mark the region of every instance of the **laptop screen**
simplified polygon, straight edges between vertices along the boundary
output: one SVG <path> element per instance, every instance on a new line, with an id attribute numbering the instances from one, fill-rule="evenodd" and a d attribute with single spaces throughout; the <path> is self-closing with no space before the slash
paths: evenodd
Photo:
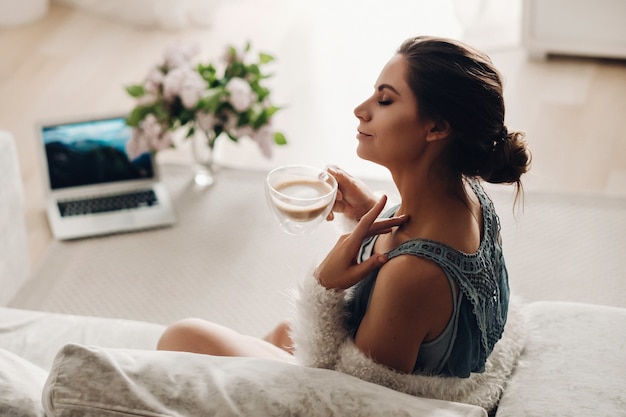
<path id="1" fill-rule="evenodd" d="M 132 136 L 132 128 L 126 125 L 124 117 L 110 118 L 42 126 L 41 132 L 44 143 L 51 189 L 55 190 L 72 187 L 132 180 L 152 179 L 155 175 L 152 157 L 150 153 L 145 153 L 134 158 L 130 159 L 125 147 Z"/>

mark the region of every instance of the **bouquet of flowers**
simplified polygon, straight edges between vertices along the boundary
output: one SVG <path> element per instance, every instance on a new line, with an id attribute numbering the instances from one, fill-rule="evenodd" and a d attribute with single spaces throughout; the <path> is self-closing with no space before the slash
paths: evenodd
<path id="1" fill-rule="evenodd" d="M 192 59 L 199 53 L 196 45 L 173 45 L 165 50 L 163 62 L 151 69 L 143 83 L 127 86 L 125 91 L 136 100 L 136 105 L 127 117 L 126 123 L 133 128 L 133 137 L 126 150 L 131 157 L 150 151 L 157 151 L 174 146 L 171 133 L 182 128 L 186 129 L 185 139 L 190 137 L 200 129 L 206 135 L 207 145 L 212 149 L 218 137 L 224 134 L 236 142 L 243 137 L 248 137 L 258 144 L 264 156 L 271 157 L 272 145 L 283 145 L 287 143 L 285 136 L 272 128 L 272 116 L 281 109 L 270 102 L 270 90 L 262 83 L 271 76 L 263 72 L 263 66 L 275 60 L 270 54 L 259 53 L 257 61 L 251 63 L 248 58 L 251 47 L 249 41 L 241 51 L 229 45 L 220 63 L 193 64 Z"/>

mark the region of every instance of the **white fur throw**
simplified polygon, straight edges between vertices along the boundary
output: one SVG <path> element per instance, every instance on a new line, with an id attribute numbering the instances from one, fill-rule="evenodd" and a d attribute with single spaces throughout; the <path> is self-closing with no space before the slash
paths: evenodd
<path id="1" fill-rule="evenodd" d="M 303 365 L 333 369 L 399 391 L 417 396 L 466 403 L 482 407 L 489 411 L 495 407 L 518 360 L 525 342 L 525 325 L 519 302 L 511 300 L 507 322 L 502 338 L 495 346 L 486 363 L 485 372 L 472 374 L 469 378 L 461 378 L 438 376 L 427 376 L 401 373 L 376 363 L 364 354 L 356 346 L 343 325 L 345 314 L 345 292 L 329 290 L 318 284 L 316 278 L 308 277 L 300 285 L 295 301 L 295 317 L 292 326 L 292 337 L 294 341 L 297 360 Z"/>

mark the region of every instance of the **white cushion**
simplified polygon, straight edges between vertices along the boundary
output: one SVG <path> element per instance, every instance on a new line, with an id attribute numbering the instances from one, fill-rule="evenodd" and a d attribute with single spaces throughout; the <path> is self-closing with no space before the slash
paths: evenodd
<path id="1" fill-rule="evenodd" d="M 68 343 L 91 344 L 113 348 L 154 349 L 160 336 L 165 329 L 164 325 L 129 320 L 93 317 L 42 312 L 0 307 L 0 347 L 10 351 L 45 370 L 49 370 L 56 355 L 63 346 Z"/>
<path id="2" fill-rule="evenodd" d="M 100 416 L 153 416 L 157 415 L 178 416 L 288 416 L 292 415 L 321 416 L 380 416 L 384 415 L 405 416 L 487 416 L 482 408 L 469 405 L 415 397 L 372 384 L 331 370 L 310 368 L 266 359 L 221 357 L 178 352 L 107 349 L 67 344 L 56 359 L 43 392 L 44 407 L 48 417 L 68 417 L 88 415 L 95 412 Z"/>
<path id="3" fill-rule="evenodd" d="M 498 408 L 497 417 L 590 416 L 605 417 L 623 415 L 626 408 L 626 309 L 604 306 L 557 302 L 536 302 L 530 304 L 526 310 L 529 330 L 526 346 L 519 365 L 514 372 Z"/>
<path id="4" fill-rule="evenodd" d="M 19 288 L 27 280 L 29 271 L 29 261 L 24 210 L 24 197 L 17 153 L 13 137 L 9 132 L 0 130 L 0 275 L 0 305 L 6 305 L 13 297 Z"/>
<path id="5" fill-rule="evenodd" d="M 47 376 L 47 372 L 33 364 L 4 349 L 0 349 L 0 415 L 4 417 L 43 417 L 44 413 L 41 403 L 41 394 L 43 386 Z"/>

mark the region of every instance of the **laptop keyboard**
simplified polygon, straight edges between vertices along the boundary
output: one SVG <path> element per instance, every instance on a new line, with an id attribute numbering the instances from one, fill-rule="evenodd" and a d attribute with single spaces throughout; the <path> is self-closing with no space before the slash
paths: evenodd
<path id="1" fill-rule="evenodd" d="M 80 199 L 67 200 L 58 202 L 58 207 L 62 217 L 108 212 L 154 206 L 158 204 L 157 197 L 153 189 L 126 193 Z"/>

